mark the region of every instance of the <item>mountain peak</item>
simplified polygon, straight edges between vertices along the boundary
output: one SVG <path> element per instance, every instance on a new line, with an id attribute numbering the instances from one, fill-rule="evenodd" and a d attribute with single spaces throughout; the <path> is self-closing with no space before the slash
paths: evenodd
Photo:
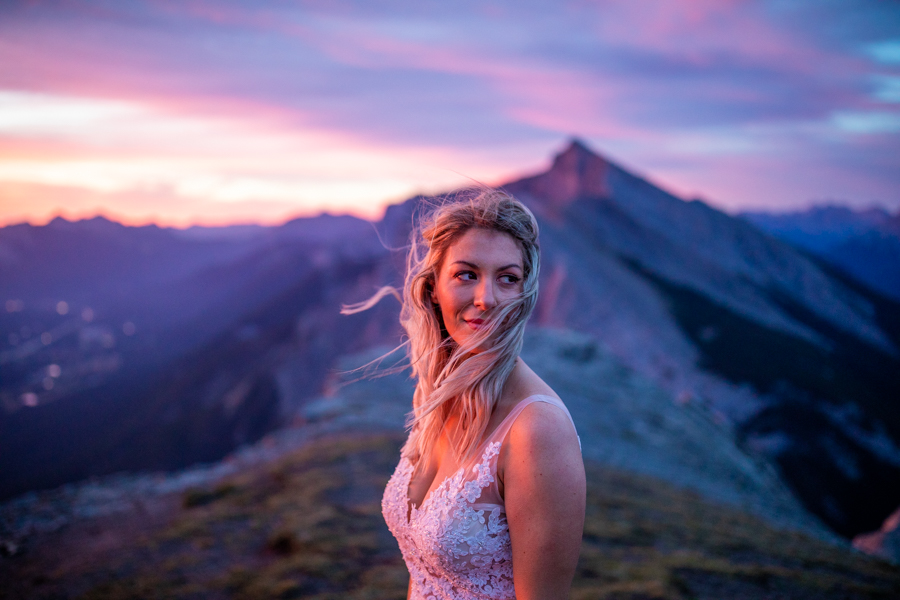
<path id="1" fill-rule="evenodd" d="M 555 169 L 570 169 L 575 166 L 580 174 L 584 174 L 591 166 L 597 166 L 598 164 L 609 165 L 609 162 L 593 150 L 585 143 L 578 138 L 573 137 L 565 149 L 555 155 L 551 171 Z"/>
<path id="2" fill-rule="evenodd" d="M 598 158 L 602 158 L 587 145 L 584 141 L 577 137 L 570 138 L 568 146 L 560 154 L 572 153 L 572 152 L 580 154 L 593 156 Z"/>
<path id="3" fill-rule="evenodd" d="M 46 224 L 47 231 L 64 232 L 77 232 L 94 235 L 116 235 L 120 232 L 131 227 L 112 220 L 102 215 L 98 215 L 90 218 L 85 218 L 78 220 L 71 220 L 59 214 Z M 158 228 L 153 224 L 141 227 L 141 229 Z"/>
<path id="4" fill-rule="evenodd" d="M 584 142 L 577 138 L 572 138 L 567 147 L 555 156 L 549 170 L 538 175 L 521 180 L 506 186 L 513 193 L 525 193 L 548 204 L 547 208 L 561 208 L 581 197 L 609 197 L 611 193 L 608 181 L 609 170 L 613 165 L 588 147 Z"/>

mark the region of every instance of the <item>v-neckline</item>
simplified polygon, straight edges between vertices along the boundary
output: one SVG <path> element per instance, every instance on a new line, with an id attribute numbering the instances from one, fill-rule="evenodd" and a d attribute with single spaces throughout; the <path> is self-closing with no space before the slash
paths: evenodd
<path id="1" fill-rule="evenodd" d="M 421 512 L 429 501 L 434 495 L 439 490 L 452 478 L 459 474 L 467 465 L 462 465 L 455 471 L 447 475 L 438 486 L 428 490 L 421 503 L 417 506 L 413 505 L 409 495 L 409 488 L 415 468 L 410 462 L 409 465 L 409 475 L 406 480 L 407 525 L 412 522 L 413 513 Z M 435 482 L 432 479 L 432 484 Z"/>

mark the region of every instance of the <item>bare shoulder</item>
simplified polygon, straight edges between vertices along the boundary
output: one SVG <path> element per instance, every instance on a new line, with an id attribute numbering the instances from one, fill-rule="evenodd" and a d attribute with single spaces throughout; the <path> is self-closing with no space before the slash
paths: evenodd
<path id="1" fill-rule="evenodd" d="M 574 442 L 577 447 L 577 436 L 569 415 L 560 407 L 547 402 L 531 402 L 522 410 L 513 423 L 508 435 L 508 444 L 511 450 L 525 449 L 538 450 L 545 447 L 549 449 L 557 448 L 562 444 Z M 563 402 L 550 386 L 539 377 L 523 360 L 519 359 L 509 379 L 509 384 L 504 391 L 506 412 L 512 409 L 523 400 L 536 396 L 547 396 L 555 399 L 564 406 Z"/>
<path id="2" fill-rule="evenodd" d="M 510 428 L 509 439 L 511 449 L 527 449 L 531 451 L 557 451 L 574 444 L 574 448 L 578 450 L 578 438 L 571 419 L 562 408 L 551 403 L 538 401 L 531 403 L 523 409 Z"/>
<path id="3" fill-rule="evenodd" d="M 571 420 L 563 409 L 553 404 L 538 401 L 528 404 L 517 417 L 510 429 L 506 442 L 501 449 L 498 464 L 498 477 L 505 496 L 510 484 L 531 494 L 536 491 L 534 486 L 561 491 L 565 489 L 576 490 L 584 487 L 584 467 L 578 437 Z"/>

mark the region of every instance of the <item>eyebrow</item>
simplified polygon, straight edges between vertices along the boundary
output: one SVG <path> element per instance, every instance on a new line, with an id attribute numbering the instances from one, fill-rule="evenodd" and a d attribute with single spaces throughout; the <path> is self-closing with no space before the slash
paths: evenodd
<path id="1" fill-rule="evenodd" d="M 461 260 L 457 260 L 451 264 L 460 264 L 468 266 L 474 269 L 479 269 L 480 267 L 473 263 L 467 261 Z M 516 263 L 512 263 L 502 267 L 497 270 L 506 270 L 512 268 L 517 268 L 523 270 L 522 266 Z"/>

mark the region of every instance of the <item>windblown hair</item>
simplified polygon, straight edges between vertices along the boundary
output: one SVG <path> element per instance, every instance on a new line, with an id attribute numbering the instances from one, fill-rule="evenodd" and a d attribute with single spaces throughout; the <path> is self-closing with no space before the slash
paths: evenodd
<path id="1" fill-rule="evenodd" d="M 406 422 L 411 433 L 401 453 L 415 464 L 421 456 L 428 456 L 444 428 L 447 416 L 454 412 L 458 417 L 455 427 L 448 432 L 452 446 L 460 458 L 470 456 L 483 436 L 491 415 L 522 348 L 525 326 L 537 302 L 540 261 L 537 221 L 529 209 L 505 192 L 487 188 L 464 194 L 437 206 L 419 220 L 411 235 L 400 320 L 409 338 L 408 353 L 416 384 L 412 410 Z M 511 300 L 497 305 L 485 315 L 485 327 L 478 330 L 461 346 L 447 334 L 439 308 L 432 300 L 438 274 L 448 250 L 464 233 L 474 227 L 505 233 L 513 238 L 522 251 L 524 272 L 522 293 Z M 372 299 L 356 306 L 344 308 L 347 313 L 367 309 L 393 289 L 384 287 Z"/>

